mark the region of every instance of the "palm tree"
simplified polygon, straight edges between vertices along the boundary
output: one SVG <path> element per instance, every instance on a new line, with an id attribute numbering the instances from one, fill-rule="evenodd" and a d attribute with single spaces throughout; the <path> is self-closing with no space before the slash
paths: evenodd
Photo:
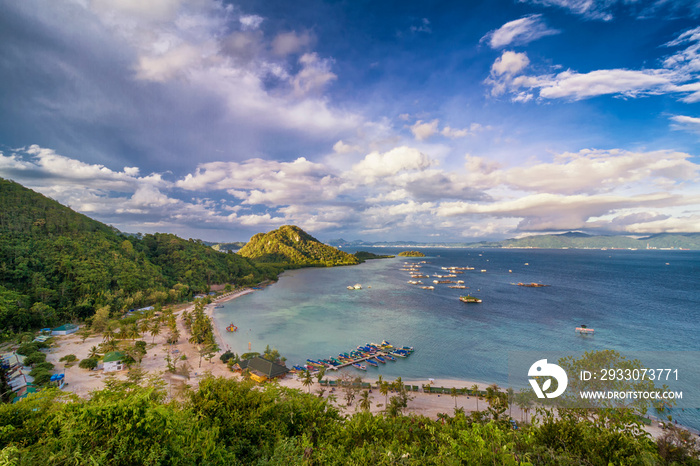
<path id="1" fill-rule="evenodd" d="M 456 387 L 452 387 L 451 390 L 451 395 L 454 399 L 455 403 L 455 411 L 457 408 L 457 391 Z"/>
<path id="2" fill-rule="evenodd" d="M 477 411 L 479 411 L 478 403 L 479 399 L 479 389 L 477 384 L 473 384 L 470 388 L 470 389 L 476 398 L 476 403 Z"/>
<path id="3" fill-rule="evenodd" d="M 369 396 L 369 391 L 364 390 L 366 391 L 363 391 L 360 397 L 360 408 L 364 410 L 365 411 L 369 411 L 371 407 L 371 400 Z"/>
<path id="4" fill-rule="evenodd" d="M 302 385 L 305 386 L 309 387 L 309 394 L 310 392 L 310 387 L 313 383 L 313 377 L 310 372 L 310 371 L 307 370 L 303 372 Z"/>
<path id="5" fill-rule="evenodd" d="M 103 335 L 103 342 L 106 342 L 115 338 L 114 328 L 110 325 L 104 330 Z"/>
<path id="6" fill-rule="evenodd" d="M 322 369 L 321 367 L 316 375 L 317 382 L 320 384 L 322 379 L 324 378 L 326 368 L 324 366 Z"/>
<path id="7" fill-rule="evenodd" d="M 152 344 L 154 344 L 155 338 L 155 337 L 161 333 L 161 328 L 160 323 L 156 320 L 154 320 L 151 328 L 150 329 L 150 333 L 153 337 Z"/>
<path id="8" fill-rule="evenodd" d="M 387 406 L 388 400 L 389 387 L 390 387 L 389 383 L 383 380 L 379 387 L 379 389 L 380 393 L 385 395 L 385 407 Z"/>
<path id="9" fill-rule="evenodd" d="M 99 350 L 96 346 L 92 346 L 89 351 L 88 354 L 88 358 L 95 358 L 99 356 Z"/>
<path id="10" fill-rule="evenodd" d="M 513 418 L 512 417 L 512 405 L 514 401 L 514 391 L 512 387 L 509 387 L 506 392 L 507 392 L 507 397 L 509 412 L 509 417 Z"/>

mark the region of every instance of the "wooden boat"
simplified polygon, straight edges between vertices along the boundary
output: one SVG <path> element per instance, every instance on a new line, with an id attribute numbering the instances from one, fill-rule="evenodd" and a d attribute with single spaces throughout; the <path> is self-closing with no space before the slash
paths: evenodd
<path id="1" fill-rule="evenodd" d="M 366 362 L 368 364 L 374 367 L 378 367 L 378 366 L 377 362 L 376 362 L 371 359 L 367 359 Z"/>
<path id="2" fill-rule="evenodd" d="M 460 296 L 459 300 L 465 303 L 481 303 L 482 301 L 481 299 L 468 295 L 466 296 Z"/>
<path id="3" fill-rule="evenodd" d="M 366 371 L 366 366 L 363 365 L 358 363 L 355 363 L 351 365 L 357 369 L 361 370 Z"/>
<path id="4" fill-rule="evenodd" d="M 378 356 L 375 356 L 375 359 L 381 363 L 384 364 L 386 364 L 386 360 L 380 356 L 376 355 Z"/>
<path id="5" fill-rule="evenodd" d="M 387 354 L 383 356 L 385 359 L 393 362 L 396 362 L 396 359 L 389 354 Z"/>

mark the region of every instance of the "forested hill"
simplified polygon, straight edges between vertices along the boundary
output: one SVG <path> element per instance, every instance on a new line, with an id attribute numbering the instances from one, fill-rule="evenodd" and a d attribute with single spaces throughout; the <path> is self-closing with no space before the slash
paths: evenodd
<path id="1" fill-rule="evenodd" d="M 169 234 L 124 235 L 113 228 L 91 219 L 16 183 L 0 178 L 0 329 L 14 331 L 53 325 L 71 318 L 85 318 L 91 316 L 97 307 L 108 306 L 114 314 L 134 307 L 183 300 L 208 289 L 208 285 L 216 283 L 251 284 L 276 276 L 278 270 L 257 266 L 246 258 L 230 253 L 220 253 L 196 240 L 185 240 Z"/>
<path id="2" fill-rule="evenodd" d="M 267 233 L 260 233 L 253 236 L 250 240 L 238 253 L 243 256 L 250 258 L 256 262 L 281 264 L 301 267 L 310 266 L 329 266 L 358 264 L 359 260 L 354 256 L 322 243 L 296 226 L 286 225 Z"/>

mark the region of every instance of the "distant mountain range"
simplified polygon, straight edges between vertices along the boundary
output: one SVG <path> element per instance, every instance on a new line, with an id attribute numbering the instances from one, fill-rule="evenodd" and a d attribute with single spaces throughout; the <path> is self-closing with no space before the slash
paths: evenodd
<path id="1" fill-rule="evenodd" d="M 402 241 L 384 242 L 347 241 L 343 239 L 336 239 L 326 242 L 332 246 L 341 248 L 350 247 L 416 247 L 457 248 L 530 248 L 557 249 L 571 248 L 586 249 L 616 248 L 627 249 L 681 249 L 700 250 L 700 233 L 667 233 L 641 237 L 602 235 L 591 235 L 579 232 L 569 232 L 560 234 L 536 235 L 493 242 L 471 242 L 467 243 Z"/>

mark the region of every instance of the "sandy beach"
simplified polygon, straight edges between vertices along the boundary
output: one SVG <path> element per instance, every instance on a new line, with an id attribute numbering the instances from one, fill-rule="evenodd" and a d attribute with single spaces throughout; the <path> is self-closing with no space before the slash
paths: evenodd
<path id="1" fill-rule="evenodd" d="M 146 333 L 141 338 L 147 342 L 147 353 L 140 366 L 150 377 L 163 380 L 169 388 L 169 395 L 175 397 L 184 384 L 195 390 L 203 374 L 233 378 L 241 376 L 230 371 L 216 356 L 209 362 L 201 358 L 196 347 L 188 342 L 189 334 L 180 317 L 183 311 L 193 309 L 193 303 L 175 311 L 180 338 L 177 344 L 167 344 L 167 332 L 163 331 L 154 337 Z M 57 372 L 62 370 L 66 377 L 65 391 L 73 393 L 81 397 L 88 397 L 92 391 L 104 388 L 104 381 L 109 377 L 126 380 L 127 370 L 106 374 L 100 369 L 91 371 L 79 368 L 77 364 L 67 367 L 58 359 L 72 353 L 79 359 L 87 358 L 91 348 L 103 343 L 103 335 L 97 334 L 85 338 L 75 333 L 70 335 L 55 337 L 55 343 L 47 357 L 47 361 L 53 363 Z M 455 397 L 445 394 L 434 394 L 419 392 L 411 392 L 406 412 L 425 416 L 435 420 L 440 413 L 453 415 L 455 407 L 463 408 L 466 413 L 487 409 L 488 405 L 484 399 L 463 395 Z M 311 387 L 304 387 L 300 378 L 290 373 L 284 378 L 276 382 L 285 387 L 297 389 L 327 398 L 332 394 L 336 398 L 331 402 L 345 414 L 351 414 L 359 410 L 359 398 L 347 406 L 341 388 L 322 387 L 315 379 Z M 476 384 L 482 391 L 489 385 L 466 380 L 446 379 L 419 380 L 405 379 L 403 384 L 420 386 L 431 383 L 434 387 L 463 388 Z M 216 304 L 234 299 L 254 291 L 250 289 L 243 289 L 220 296 L 205 308 L 209 318 L 214 315 Z M 375 388 L 370 390 L 371 413 L 380 413 L 384 408 L 387 399 Z M 512 406 L 508 412 L 517 422 L 528 419 L 532 412 L 526 413 L 516 406 Z M 217 341 L 222 353 L 227 349 L 219 329 L 214 326 Z M 176 366 L 178 375 L 168 372 L 166 358 L 169 353 Z M 646 429 L 655 437 L 664 433 L 656 423 Z M 333 380 L 340 377 L 342 373 L 329 372 L 324 378 Z M 363 381 L 371 383 L 376 388 L 376 378 L 363 377 Z M 389 399 L 394 393 L 389 393 Z"/>

